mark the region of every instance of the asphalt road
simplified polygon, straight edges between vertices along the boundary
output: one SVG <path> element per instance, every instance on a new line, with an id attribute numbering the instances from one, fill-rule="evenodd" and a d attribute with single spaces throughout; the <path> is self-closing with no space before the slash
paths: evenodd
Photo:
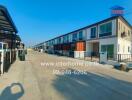
<path id="1" fill-rule="evenodd" d="M 4 74 L 5 75 L 0 76 L 0 100 L 54 100 L 132 100 L 132 72 L 128 72 L 128 73 L 121 71 L 113 69 L 110 66 L 106 65 L 102 65 L 95 63 L 91 63 L 75 59 L 63 57 L 41 53 L 30 51 L 27 56 L 25 62 L 21 62 L 17 60 L 11 67 L 9 70 L 9 72 Z M 81 65 L 76 65 L 72 66 L 72 65 L 78 63 L 88 63 L 87 66 Z M 63 65 L 61 64 L 64 63 Z"/>

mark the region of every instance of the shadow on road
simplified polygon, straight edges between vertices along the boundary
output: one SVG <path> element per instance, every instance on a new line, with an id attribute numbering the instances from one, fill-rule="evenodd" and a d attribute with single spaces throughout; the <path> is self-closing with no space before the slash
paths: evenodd
<path id="1" fill-rule="evenodd" d="M 57 91 L 67 100 L 132 100 L 132 94 L 131 96 L 132 90 L 132 83 L 120 80 L 118 80 L 112 77 L 99 74 L 99 75 L 93 73 L 87 72 L 87 75 L 78 75 L 74 74 L 64 75 L 56 75 L 57 77 L 53 82 L 53 84 L 52 84 Z M 72 72 L 77 70 L 73 70 L 72 68 Z"/>
<path id="2" fill-rule="evenodd" d="M 24 90 L 23 86 L 19 83 L 12 83 L 11 85 L 6 87 L 2 92 L 0 96 L 0 100 L 18 100 L 22 95 L 23 97 L 24 91 Z"/>

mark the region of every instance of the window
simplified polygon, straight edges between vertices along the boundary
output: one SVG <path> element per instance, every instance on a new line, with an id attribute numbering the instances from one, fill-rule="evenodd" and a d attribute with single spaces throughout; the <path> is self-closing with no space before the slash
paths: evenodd
<path id="1" fill-rule="evenodd" d="M 83 38 L 83 32 L 81 30 L 79 33 L 79 40 L 82 40 Z"/>
<path id="2" fill-rule="evenodd" d="M 109 22 L 109 23 L 101 25 L 100 28 L 100 34 L 99 35 L 100 37 L 105 36 L 112 35 L 112 22 Z"/>
<path id="3" fill-rule="evenodd" d="M 96 27 L 92 27 L 94 28 L 91 28 L 91 38 L 96 38 Z"/>
<path id="4" fill-rule="evenodd" d="M 54 40 L 52 40 L 52 45 L 54 45 Z"/>
<path id="5" fill-rule="evenodd" d="M 68 41 L 69 36 L 67 35 L 63 37 L 63 42 L 65 43 L 69 42 Z"/>
<path id="6" fill-rule="evenodd" d="M 114 45 L 112 44 L 108 45 L 101 45 L 101 52 L 107 52 L 109 58 L 113 58 L 114 54 Z"/>
<path id="7" fill-rule="evenodd" d="M 57 44 L 60 44 L 61 42 L 61 38 L 59 38 L 61 37 L 57 38 Z"/>
<path id="8" fill-rule="evenodd" d="M 102 45 L 101 48 L 101 52 L 106 52 L 107 50 L 107 49 L 106 45 Z"/>
<path id="9" fill-rule="evenodd" d="M 57 44 L 57 39 L 55 39 L 55 44 Z"/>
<path id="10" fill-rule="evenodd" d="M 72 41 L 76 41 L 77 39 L 77 33 L 74 33 L 72 39 Z"/>
<path id="11" fill-rule="evenodd" d="M 72 42 L 72 34 L 69 34 L 68 39 L 69 37 L 68 41 L 71 42 Z"/>
<path id="12" fill-rule="evenodd" d="M 66 38 L 67 39 L 66 42 L 69 42 L 69 35 L 67 35 Z"/>
<path id="13" fill-rule="evenodd" d="M 66 43 L 66 36 L 64 36 L 63 39 L 63 43 Z"/>

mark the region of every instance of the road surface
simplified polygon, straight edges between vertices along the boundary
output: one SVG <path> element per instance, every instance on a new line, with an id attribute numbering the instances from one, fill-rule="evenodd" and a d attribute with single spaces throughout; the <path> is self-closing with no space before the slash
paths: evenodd
<path id="1" fill-rule="evenodd" d="M 102 65 L 95 63 L 88 63 L 87 66 L 81 65 L 76 65 L 72 66 L 72 64 L 77 63 L 82 63 L 80 62 L 86 63 L 86 61 L 79 60 L 70 58 L 57 56 L 53 55 L 48 55 L 48 54 L 31 51 L 29 51 L 25 62 L 22 62 L 18 60 L 12 65 L 8 72 L 1 76 L 0 77 L 0 100 L 132 100 L 132 72 L 125 72 L 113 69 L 110 66 L 106 65 Z M 63 66 L 62 63 L 66 63 Z M 67 61 L 69 63 L 66 65 Z"/>

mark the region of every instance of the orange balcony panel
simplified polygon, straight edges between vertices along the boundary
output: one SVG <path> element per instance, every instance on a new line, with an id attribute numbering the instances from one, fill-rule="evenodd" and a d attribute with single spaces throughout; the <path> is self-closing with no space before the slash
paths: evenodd
<path id="1" fill-rule="evenodd" d="M 85 42 L 77 42 L 76 45 L 76 51 L 85 51 Z"/>

